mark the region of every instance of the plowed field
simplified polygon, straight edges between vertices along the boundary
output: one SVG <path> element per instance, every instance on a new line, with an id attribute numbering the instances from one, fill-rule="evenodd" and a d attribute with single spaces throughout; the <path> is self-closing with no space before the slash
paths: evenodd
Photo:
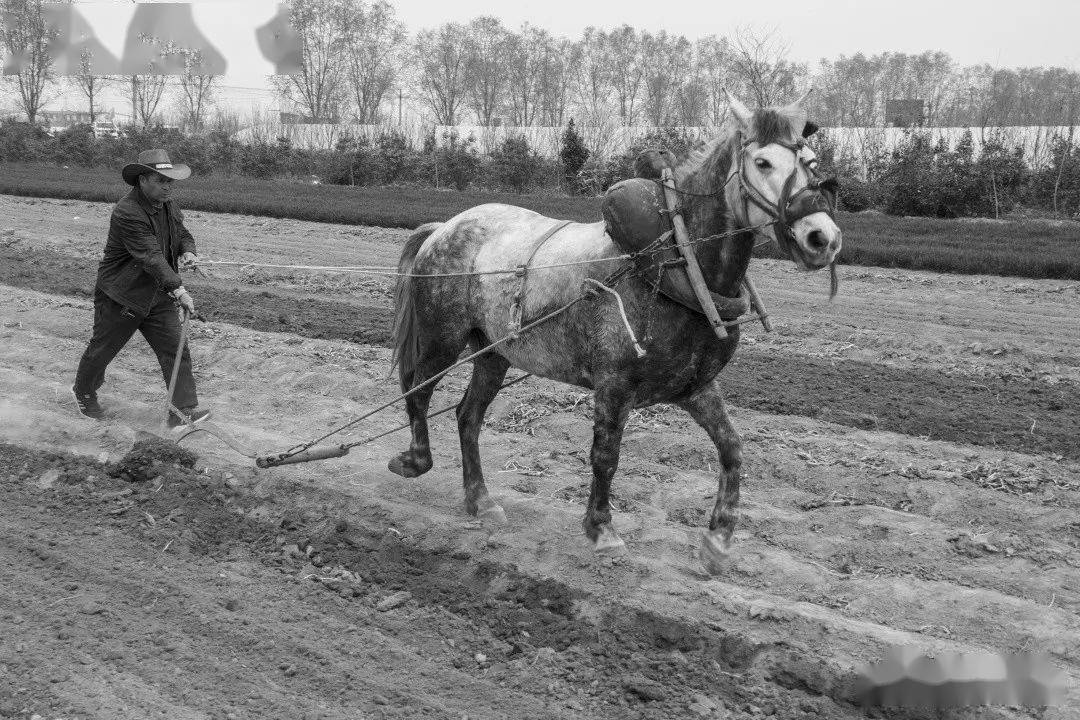
<path id="1" fill-rule="evenodd" d="M 632 414 L 614 484 L 615 522 L 630 550 L 626 558 L 597 558 L 579 531 L 589 482 L 590 398 L 577 389 L 534 378 L 505 391 L 490 409 L 481 445 L 492 492 L 507 510 L 509 525 L 488 527 L 464 515 L 455 425 L 450 414 L 433 421 L 434 470 L 406 481 L 384 469 L 408 438 L 392 434 L 337 460 L 261 471 L 205 435 L 184 442 L 195 456 L 176 466 L 149 446 L 120 466 L 141 431 L 156 431 L 163 388 L 148 348 L 136 338 L 112 366 L 100 397 L 110 416 L 102 424 L 79 417 L 67 388 L 90 328 L 93 276 L 111 208 L 103 204 L 0 197 L 0 709 L 0 718 L 339 718 L 404 717 L 756 718 L 937 717 L 934 713 L 865 710 L 849 702 L 855 673 L 893 643 L 940 649 L 1046 652 L 1071 680 L 1065 705 L 1048 709 L 988 708 L 953 711 L 952 717 L 1078 717 L 1080 663 L 1080 283 L 844 267 L 841 295 L 829 304 L 826 279 L 775 261 L 754 261 L 753 272 L 776 320 L 774 334 L 750 327 L 726 378 L 734 421 L 746 440 L 746 476 L 736 555 L 724 575 L 706 576 L 693 556 L 715 492 L 712 444 L 681 410 L 662 406 Z M 192 345 L 200 393 L 221 424 L 255 448 L 281 451 L 397 394 L 388 372 L 388 279 L 213 265 L 210 278 L 187 282 L 209 323 L 193 325 Z M 206 257 L 249 262 L 393 265 L 407 232 L 191 212 L 187 219 Z M 457 403 L 469 376 L 463 367 L 440 385 L 434 407 Z M 398 425 L 403 414 L 392 410 L 355 428 L 346 440 Z"/>

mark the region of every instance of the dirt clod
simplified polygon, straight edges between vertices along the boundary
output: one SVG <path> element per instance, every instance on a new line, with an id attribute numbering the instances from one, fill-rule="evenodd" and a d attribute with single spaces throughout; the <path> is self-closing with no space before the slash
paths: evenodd
<path id="1" fill-rule="evenodd" d="M 633 676 L 623 680 L 623 685 L 626 691 L 640 700 L 646 702 L 658 701 L 666 698 L 667 694 L 661 683 L 648 679 L 643 676 Z"/>
<path id="2" fill-rule="evenodd" d="M 407 591 L 400 591 L 394 593 L 381 601 L 376 605 L 376 609 L 382 612 L 389 611 L 402 605 L 412 598 L 412 594 Z"/>
<path id="3" fill-rule="evenodd" d="M 171 465 L 192 469 L 198 460 L 197 454 L 172 442 L 146 432 L 138 432 L 133 448 L 110 469 L 110 475 L 134 482 L 145 482 L 160 475 L 159 467 Z"/>

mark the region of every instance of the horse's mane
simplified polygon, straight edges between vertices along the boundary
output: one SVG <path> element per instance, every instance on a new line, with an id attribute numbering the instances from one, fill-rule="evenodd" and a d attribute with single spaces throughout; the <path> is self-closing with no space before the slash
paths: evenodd
<path id="1" fill-rule="evenodd" d="M 738 121 L 731 117 L 718 137 L 691 151 L 675 168 L 676 177 L 681 181 L 688 181 L 694 185 L 693 179 L 706 182 L 710 180 L 722 182 L 730 163 L 732 146 L 738 138 Z M 800 136 L 806 116 L 798 109 L 768 107 L 758 109 L 753 113 L 749 135 L 743 139 L 764 145 L 779 142 L 789 143 Z"/>

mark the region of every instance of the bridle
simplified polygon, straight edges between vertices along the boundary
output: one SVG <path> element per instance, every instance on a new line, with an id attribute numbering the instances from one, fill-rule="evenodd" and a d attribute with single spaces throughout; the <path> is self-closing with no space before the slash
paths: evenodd
<path id="1" fill-rule="evenodd" d="M 771 219 L 777 241 L 792 245 L 795 241 L 792 226 L 796 221 L 814 213 L 823 212 L 835 221 L 835 216 L 839 183 L 835 176 L 825 176 L 818 171 L 816 159 L 807 162 L 800 154 L 806 146 L 806 139 L 800 138 L 793 143 L 772 142 L 794 153 L 797 162 L 784 183 L 778 203 L 773 203 L 747 178 L 745 165 L 747 148 L 754 141 L 745 141 L 740 131 L 736 139 L 739 148 L 736 160 L 726 182 L 725 187 L 737 176 L 745 225 L 750 226 L 749 207 L 751 203 L 767 214 Z M 800 164 L 806 171 L 809 179 L 805 186 L 792 193 Z"/>

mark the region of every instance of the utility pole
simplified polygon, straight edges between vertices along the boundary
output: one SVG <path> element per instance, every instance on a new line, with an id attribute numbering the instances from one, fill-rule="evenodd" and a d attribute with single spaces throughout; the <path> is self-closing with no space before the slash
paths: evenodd
<path id="1" fill-rule="evenodd" d="M 398 99 L 398 125 L 400 129 L 402 122 L 402 97 L 403 93 L 401 88 L 399 86 Z"/>

